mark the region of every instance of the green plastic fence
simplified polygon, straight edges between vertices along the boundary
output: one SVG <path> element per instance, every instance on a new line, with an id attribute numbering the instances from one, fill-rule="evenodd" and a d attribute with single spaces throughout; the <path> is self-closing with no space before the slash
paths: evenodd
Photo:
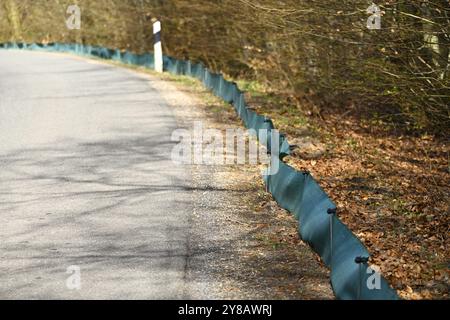
<path id="1" fill-rule="evenodd" d="M 276 174 L 263 176 L 268 189 L 280 206 L 291 212 L 299 222 L 299 233 L 302 239 L 306 242 L 319 254 L 323 261 L 331 269 L 331 283 L 335 296 L 339 299 L 375 299 L 394 300 L 399 299 L 397 294 L 382 276 L 377 277 L 368 267 L 369 252 L 359 240 L 340 220 L 336 215 L 336 206 L 314 179 L 308 172 L 300 172 L 280 161 L 280 168 Z M 165 55 L 163 60 L 164 70 L 172 74 L 189 76 L 202 81 L 205 87 L 211 90 L 214 94 L 233 106 L 247 128 L 257 130 L 262 129 L 273 130 L 274 126 L 272 121 L 266 117 L 258 114 L 247 107 L 243 93 L 234 82 L 225 80 L 223 75 L 211 72 L 203 64 L 180 60 Z M 124 51 L 110 49 L 101 47 L 77 44 L 61 44 L 57 43 L 41 44 L 5 43 L 0 45 L 2 49 L 22 49 L 57 52 L 65 52 L 114 60 L 129 64 L 154 68 L 154 58 L 152 54 L 144 54 L 140 55 Z M 291 148 L 285 136 L 280 135 L 280 159 L 290 154 Z M 270 149 L 270 133 L 265 140 L 260 142 Z"/>

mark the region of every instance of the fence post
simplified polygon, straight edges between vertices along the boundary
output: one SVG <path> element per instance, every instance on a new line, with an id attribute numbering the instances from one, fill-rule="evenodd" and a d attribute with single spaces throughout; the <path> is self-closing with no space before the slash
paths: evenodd
<path id="1" fill-rule="evenodd" d="M 156 21 L 153 25 L 154 43 L 154 63 L 155 71 L 162 73 L 163 71 L 163 56 L 162 52 L 161 35 L 161 23 L 160 21 Z"/>
<path id="2" fill-rule="evenodd" d="M 357 296 L 357 300 L 361 300 L 362 284 L 363 278 L 364 280 L 363 273 L 364 271 L 362 267 L 364 267 L 362 266 L 368 263 L 369 257 L 365 257 L 359 256 L 355 258 L 355 263 L 357 263 L 359 267 L 359 276 Z"/>
<path id="3" fill-rule="evenodd" d="M 327 212 L 329 216 L 329 223 L 330 241 L 330 268 L 332 271 L 333 251 L 333 224 L 335 215 L 337 211 L 337 208 L 329 208 L 327 211 Z"/>

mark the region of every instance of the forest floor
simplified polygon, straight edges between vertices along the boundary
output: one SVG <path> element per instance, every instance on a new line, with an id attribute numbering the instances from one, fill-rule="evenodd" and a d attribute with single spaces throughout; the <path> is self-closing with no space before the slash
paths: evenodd
<path id="1" fill-rule="evenodd" d="M 351 108 L 346 112 L 333 108 L 327 108 L 327 112 L 320 112 L 309 102 L 294 103 L 284 96 L 271 93 L 255 83 L 241 81 L 239 86 L 246 91 L 246 100 L 253 109 L 272 118 L 277 129 L 286 134 L 290 143 L 300 147 L 285 161 L 297 169 L 308 169 L 338 206 L 338 215 L 363 242 L 372 254 L 371 263 L 380 267 L 382 273 L 404 299 L 449 299 L 450 251 L 449 241 L 450 215 L 450 141 L 446 138 L 424 134 L 413 135 L 377 117 L 370 116 L 370 112 L 364 113 Z"/>

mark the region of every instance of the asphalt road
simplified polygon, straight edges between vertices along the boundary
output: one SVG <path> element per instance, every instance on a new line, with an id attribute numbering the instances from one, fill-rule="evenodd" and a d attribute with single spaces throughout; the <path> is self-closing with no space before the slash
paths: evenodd
<path id="1" fill-rule="evenodd" d="M 189 170 L 173 164 L 169 157 L 173 144 L 170 140 L 171 134 L 177 126 L 172 112 L 147 78 L 127 70 L 64 55 L 19 51 L 0 51 L 0 299 L 28 298 L 35 299 L 97 298 L 141 299 L 190 298 L 186 280 L 188 213 L 191 207 Z M 70 265 L 80 267 L 81 289 L 69 289 L 66 282 L 70 274 L 65 272 Z"/>

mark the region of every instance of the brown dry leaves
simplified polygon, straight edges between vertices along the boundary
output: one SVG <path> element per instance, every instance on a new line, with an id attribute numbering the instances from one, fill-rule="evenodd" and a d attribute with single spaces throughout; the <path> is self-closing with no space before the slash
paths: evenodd
<path id="1" fill-rule="evenodd" d="M 449 141 L 426 135 L 419 137 L 395 134 L 384 129 L 364 124 L 363 120 L 348 113 L 343 117 L 330 111 L 321 118 L 309 118 L 307 125 L 289 121 L 293 116 L 264 105 L 264 100 L 259 97 L 255 99 L 248 95 L 247 100 L 260 106 L 259 111 L 268 114 L 282 132 L 287 132 L 290 143 L 301 146 L 286 161 L 297 169 L 308 169 L 337 205 L 339 216 L 364 243 L 372 254 L 371 263 L 379 266 L 383 274 L 404 299 L 449 299 L 449 275 L 450 254 L 448 238 L 450 222 L 450 179 L 450 146 Z M 313 127 L 312 133 L 304 127 Z"/>
<path id="2" fill-rule="evenodd" d="M 335 202 L 338 206 L 340 217 L 365 244 L 372 254 L 372 263 L 380 267 L 383 273 L 404 299 L 416 299 L 448 298 L 449 290 L 449 251 L 448 247 L 449 217 L 449 197 L 450 193 L 448 163 L 449 145 L 428 136 L 422 137 L 384 136 L 362 129 L 354 122 L 342 123 L 330 115 L 325 122 L 326 128 L 332 128 L 332 133 L 326 141 L 328 147 L 326 155 L 319 159 L 305 160 L 296 153 L 289 160 L 290 164 L 298 168 L 308 168 Z"/>

